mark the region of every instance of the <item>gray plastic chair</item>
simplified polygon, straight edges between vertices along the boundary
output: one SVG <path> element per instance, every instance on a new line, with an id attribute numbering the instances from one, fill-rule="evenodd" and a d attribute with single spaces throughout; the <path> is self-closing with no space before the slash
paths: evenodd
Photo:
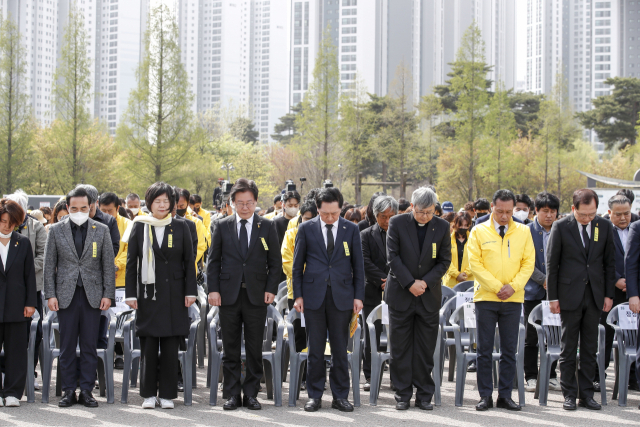
<path id="1" fill-rule="evenodd" d="M 194 304 L 189 307 L 188 314 L 191 321 L 188 338 L 187 336 L 186 341 L 187 351 L 178 351 L 178 357 L 181 364 L 182 373 L 184 388 L 184 402 L 185 406 L 192 406 L 192 390 L 196 385 L 193 380 L 195 373 L 195 351 L 197 330 L 201 320 L 198 306 Z M 136 318 L 134 316 L 126 322 L 123 329 L 124 339 L 124 357 L 123 380 L 121 403 L 127 403 L 129 385 L 132 387 L 137 387 L 137 367 L 133 365 L 135 361 L 139 362 L 140 356 L 139 340 L 135 335 L 135 324 Z M 129 379 L 131 375 L 131 384 L 129 384 Z"/>
<path id="2" fill-rule="evenodd" d="M 280 301 L 283 297 L 287 297 L 288 290 L 286 286 L 284 287 L 279 289 L 274 300 L 274 302 L 276 302 Z"/>
<path id="3" fill-rule="evenodd" d="M 370 391 L 370 398 L 369 400 L 370 406 L 376 406 L 384 370 L 383 368 L 385 363 L 389 363 L 391 358 L 390 347 L 387 343 L 387 350 L 383 352 L 377 347 L 375 325 L 375 321 L 382 319 L 382 303 L 375 308 L 371 312 L 366 320 L 366 323 L 369 330 L 369 334 L 371 354 L 371 368 Z M 390 330 L 389 325 L 383 325 L 383 328 L 388 338 L 390 335 Z"/>
<path id="4" fill-rule="evenodd" d="M 453 291 L 457 294 L 459 292 L 466 292 L 474 286 L 474 281 L 465 281 L 459 283 L 453 287 Z"/>
<path id="5" fill-rule="evenodd" d="M 622 305 L 628 307 L 628 303 L 623 303 L 613 308 L 609 313 L 606 320 L 607 324 L 614 328 L 617 343 L 616 356 L 615 382 L 612 399 L 618 399 L 618 406 L 627 407 L 627 399 L 629 379 L 631 364 L 635 363 L 637 351 L 636 348 L 638 337 L 637 329 L 622 329 L 619 325 L 619 309 Z M 604 380 L 601 383 L 601 392 L 604 388 Z M 605 335 L 601 331 L 600 336 Z M 605 378 L 601 373 L 601 378 Z"/>
<path id="6" fill-rule="evenodd" d="M 27 364 L 27 373 L 34 372 L 35 370 L 36 351 L 35 346 L 35 341 L 38 323 L 40 318 L 39 314 L 36 310 L 32 317 L 32 321 L 30 326 L 27 357 L 28 357 Z M 33 377 L 28 374 L 26 380 L 25 389 L 27 397 L 27 402 L 31 403 L 35 403 L 35 393 Z M 2 353 L 4 356 L 4 349 Z"/>
<path id="7" fill-rule="evenodd" d="M 42 379 L 43 383 L 42 388 L 42 403 L 49 403 L 49 397 L 54 359 L 60 357 L 60 352 L 59 343 L 54 338 L 54 331 L 59 331 L 59 326 L 57 316 L 57 312 L 50 311 L 46 317 L 42 324 L 43 329 L 42 348 L 43 354 Z M 102 363 L 98 363 L 98 376 L 100 392 L 100 396 L 106 396 L 109 404 L 114 404 L 114 350 L 116 323 L 116 316 L 112 316 L 108 310 L 102 312 L 102 316 L 107 317 L 109 324 L 107 349 L 97 349 L 97 354 L 98 358 Z M 56 379 L 56 397 L 62 394 L 60 378 Z M 77 346 L 76 351 L 76 356 L 80 357 L 80 350 Z"/>
<path id="8" fill-rule="evenodd" d="M 464 394 L 464 386 L 467 372 L 466 369 L 468 361 L 475 361 L 477 358 L 477 353 L 465 352 L 462 340 L 462 332 L 469 332 L 469 348 L 476 343 L 476 329 L 464 326 L 464 306 L 459 306 L 452 314 L 450 318 L 450 322 L 453 328 L 456 349 L 457 365 L 455 403 L 456 406 L 462 406 Z M 521 322 L 519 326 L 518 343 L 516 357 L 516 377 L 518 388 L 519 402 L 520 406 L 525 407 L 524 376 L 524 345 L 525 331 L 524 326 Z M 500 353 L 494 350 L 492 354 L 492 359 L 494 363 L 499 361 Z M 496 384 L 495 375 L 495 367 L 494 370 L 494 384 Z"/>
<path id="9" fill-rule="evenodd" d="M 209 326 L 209 343 L 207 383 L 207 387 L 210 387 L 210 405 L 214 407 L 217 403 L 218 384 L 222 375 L 221 371 L 222 367 L 222 358 L 223 354 L 222 349 L 222 341 L 218 338 L 219 312 L 219 307 L 216 306 L 212 307 L 207 316 L 207 323 Z"/>
<path id="10" fill-rule="evenodd" d="M 282 351 L 283 349 L 282 358 L 282 370 L 281 368 L 282 376 L 282 381 L 285 382 L 287 377 L 290 356 L 288 343 L 289 337 L 285 337 L 287 338 L 283 338 L 283 342 Z M 288 314 L 288 298 L 286 294 L 277 302 L 275 307 L 276 309 L 284 319 Z"/>
<path id="11" fill-rule="evenodd" d="M 197 331 L 196 346 L 198 367 L 203 368 L 207 350 L 206 342 L 207 328 L 207 324 L 201 322 Z M 206 319 L 207 317 L 208 298 L 204 288 L 198 285 L 198 293 L 196 302 L 198 305 L 201 319 Z M 206 282 L 206 274 L 205 276 L 205 284 Z"/>

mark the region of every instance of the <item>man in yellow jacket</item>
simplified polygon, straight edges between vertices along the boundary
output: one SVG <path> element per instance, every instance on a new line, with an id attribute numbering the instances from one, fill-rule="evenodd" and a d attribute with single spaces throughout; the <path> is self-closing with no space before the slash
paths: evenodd
<path id="1" fill-rule="evenodd" d="M 499 190 L 493 195 L 492 212 L 490 220 L 474 227 L 468 243 L 470 269 L 475 278 L 474 294 L 477 340 L 477 375 L 478 389 L 481 400 L 476 406 L 476 410 L 483 411 L 493 407 L 492 353 L 494 346 L 495 328 L 498 323 L 500 338 L 499 391 L 496 406 L 510 410 L 521 410 L 520 406 L 511 399 L 511 392 L 516 370 L 516 352 L 520 320 L 524 298 L 524 288 L 534 270 L 535 262 L 535 249 L 529 228 L 512 220 L 516 201 L 513 193 L 508 190 Z"/>
<path id="2" fill-rule="evenodd" d="M 198 239 L 196 255 L 196 272 L 198 272 L 198 265 L 203 258 L 203 256 L 208 247 L 207 232 L 201 220 L 191 214 L 188 209 L 188 204 L 190 197 L 190 193 L 187 189 L 176 188 L 178 199 L 176 206 L 176 215 L 180 217 L 191 221 L 195 223 L 197 236 Z"/>
<path id="3" fill-rule="evenodd" d="M 211 214 L 207 211 L 201 208 L 202 204 L 202 198 L 197 194 L 192 194 L 190 197 L 189 204 L 192 211 L 197 215 L 201 217 L 204 227 L 208 230 L 210 229 L 211 221 Z"/>

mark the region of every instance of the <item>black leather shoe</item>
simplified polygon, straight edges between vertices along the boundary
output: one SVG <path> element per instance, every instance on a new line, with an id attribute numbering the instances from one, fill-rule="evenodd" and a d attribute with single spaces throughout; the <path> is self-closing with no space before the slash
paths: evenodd
<path id="1" fill-rule="evenodd" d="M 516 404 L 511 398 L 501 398 L 499 396 L 496 402 L 496 407 L 514 411 L 520 411 L 521 409 L 520 405 Z"/>
<path id="2" fill-rule="evenodd" d="M 592 397 L 588 397 L 579 400 L 579 406 L 582 407 L 586 408 L 590 410 L 601 410 L 601 405 L 596 402 Z"/>
<path id="3" fill-rule="evenodd" d="M 178 380 L 177 387 L 177 391 L 180 392 L 184 392 L 184 384 L 182 380 Z"/>
<path id="4" fill-rule="evenodd" d="M 489 408 L 493 408 L 493 401 L 491 396 L 487 396 L 489 397 L 482 397 L 481 399 L 476 406 L 476 410 L 479 411 L 485 411 L 489 409 Z"/>
<path id="5" fill-rule="evenodd" d="M 240 395 L 234 395 L 236 396 L 231 396 L 225 403 L 223 406 L 224 411 L 225 410 L 234 410 L 242 406 L 242 402 L 241 397 Z"/>
<path id="6" fill-rule="evenodd" d="M 256 397 L 250 397 L 245 395 L 244 397 L 243 395 L 243 407 L 245 407 L 250 410 L 261 410 L 261 405 L 258 401 Z"/>
<path id="7" fill-rule="evenodd" d="M 563 409 L 568 410 L 575 410 L 577 409 L 576 404 L 576 399 L 572 397 L 565 397 L 565 399 L 563 405 Z"/>
<path id="8" fill-rule="evenodd" d="M 423 410 L 433 410 L 433 406 L 431 402 L 427 401 L 424 401 L 416 399 L 415 402 L 415 407 L 416 407 Z"/>
<path id="9" fill-rule="evenodd" d="M 396 409 L 399 410 L 408 410 L 410 407 L 410 401 L 400 401 L 396 403 Z"/>
<path id="10" fill-rule="evenodd" d="M 89 390 L 82 390 L 79 395 L 78 398 L 78 403 L 83 405 L 87 407 L 93 408 L 98 407 L 98 403 Z"/>
<path id="11" fill-rule="evenodd" d="M 78 403 L 75 391 L 69 390 L 68 390 L 64 392 L 64 395 L 57 405 L 60 407 L 70 407 Z"/>
<path id="12" fill-rule="evenodd" d="M 346 399 L 333 399 L 331 407 L 339 410 L 342 412 L 353 412 L 354 408 L 352 404 Z"/>
<path id="13" fill-rule="evenodd" d="M 477 370 L 476 362 L 472 362 L 468 365 L 467 370 L 467 372 L 476 372 Z"/>
<path id="14" fill-rule="evenodd" d="M 601 390 L 600 382 L 598 381 L 594 381 L 593 383 L 593 387 L 595 392 L 600 392 Z"/>
<path id="15" fill-rule="evenodd" d="M 307 412 L 313 412 L 318 411 L 321 407 L 321 399 L 309 399 L 305 405 L 303 409 Z"/>

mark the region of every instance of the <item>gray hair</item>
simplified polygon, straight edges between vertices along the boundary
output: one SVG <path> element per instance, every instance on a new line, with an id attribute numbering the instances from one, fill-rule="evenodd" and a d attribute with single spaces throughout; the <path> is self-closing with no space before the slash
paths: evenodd
<path id="1" fill-rule="evenodd" d="M 87 184 L 79 184 L 75 187 L 77 188 L 81 188 L 85 190 L 89 196 L 89 204 L 93 204 L 94 203 L 99 199 L 99 195 L 98 191 L 93 185 Z"/>
<path id="2" fill-rule="evenodd" d="M 380 196 L 375 199 L 373 206 L 373 211 L 374 217 L 390 208 L 393 210 L 394 214 L 398 214 L 399 203 L 391 196 Z"/>
<path id="3" fill-rule="evenodd" d="M 26 215 L 28 207 L 28 196 L 22 189 L 18 189 L 12 194 L 7 196 L 7 199 L 11 200 L 19 204 L 23 209 Z"/>
<path id="4" fill-rule="evenodd" d="M 437 196 L 434 191 L 429 188 L 425 187 L 420 187 L 414 191 L 411 198 L 411 202 L 416 208 L 423 209 L 427 208 L 431 206 L 435 206 L 438 202 Z"/>
<path id="5" fill-rule="evenodd" d="M 608 206 L 610 210 L 612 210 L 614 205 L 618 204 L 619 205 L 627 204 L 631 205 L 631 203 L 630 199 L 623 195 L 615 195 L 608 200 Z"/>

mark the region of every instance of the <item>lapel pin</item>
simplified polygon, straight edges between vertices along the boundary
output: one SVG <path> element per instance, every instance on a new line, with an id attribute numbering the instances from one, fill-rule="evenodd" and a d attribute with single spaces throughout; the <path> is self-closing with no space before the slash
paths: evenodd
<path id="1" fill-rule="evenodd" d="M 258 228 L 260 228 L 260 222 L 258 222 L 257 225 Z"/>
<path id="2" fill-rule="evenodd" d="M 92 226 L 93 229 L 97 228 L 95 227 L 97 226 Z"/>

